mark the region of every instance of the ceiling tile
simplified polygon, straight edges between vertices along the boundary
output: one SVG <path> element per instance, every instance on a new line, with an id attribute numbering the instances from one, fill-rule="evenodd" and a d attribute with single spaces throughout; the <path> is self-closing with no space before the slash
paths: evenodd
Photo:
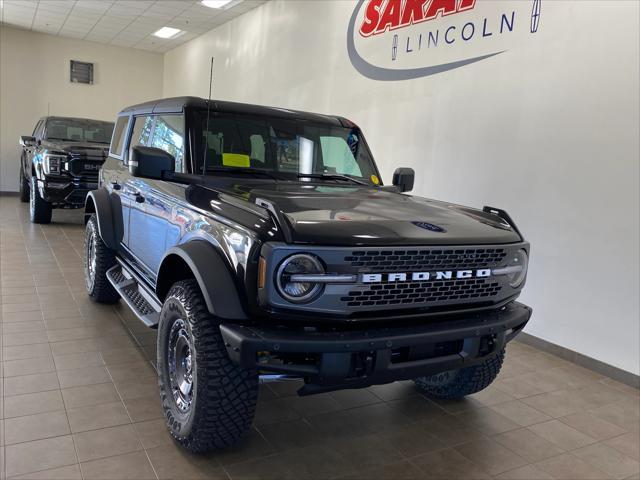
<path id="1" fill-rule="evenodd" d="M 163 52 L 176 47 L 263 3 L 263 0 L 245 0 L 227 9 L 212 9 L 202 6 L 198 0 L 4 0 L 4 7 L 0 16 L 0 22 L 7 24 L 50 34 L 75 38 L 84 38 L 89 41 Z M 165 40 L 155 37 L 151 34 L 163 26 L 172 26 L 187 32 L 178 38 Z"/>
<path id="2" fill-rule="evenodd" d="M 5 4 L 2 10 L 3 14 L 10 13 L 14 13 L 26 15 L 33 15 L 36 10 L 35 6 L 28 7 L 17 5 Z"/>
<path id="3" fill-rule="evenodd" d="M 4 4 L 5 8 L 8 7 L 13 7 L 15 6 L 29 8 L 35 8 L 38 2 L 37 1 L 29 0 L 4 0 Z"/>

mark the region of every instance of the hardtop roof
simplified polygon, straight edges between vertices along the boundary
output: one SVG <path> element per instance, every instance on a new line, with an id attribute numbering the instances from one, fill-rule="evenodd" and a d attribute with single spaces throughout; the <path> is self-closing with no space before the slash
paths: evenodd
<path id="1" fill-rule="evenodd" d="M 210 109 L 215 112 L 234 113 L 295 119 L 300 119 L 338 126 L 343 126 L 346 121 L 340 117 L 280 108 L 211 99 Z M 128 107 L 119 112 L 118 116 L 129 115 L 171 113 L 181 113 L 186 109 L 207 109 L 207 100 L 199 97 L 183 96 L 150 101 Z"/>
<path id="2" fill-rule="evenodd" d="M 46 116 L 39 119 L 43 121 L 56 120 L 75 120 L 91 122 L 97 122 L 113 124 L 113 121 L 95 119 L 80 117 L 62 116 L 54 115 L 49 115 L 51 116 Z"/>

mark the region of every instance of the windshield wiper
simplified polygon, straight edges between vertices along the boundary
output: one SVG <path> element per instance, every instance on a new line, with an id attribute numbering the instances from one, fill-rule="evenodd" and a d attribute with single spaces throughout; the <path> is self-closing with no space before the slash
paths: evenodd
<path id="1" fill-rule="evenodd" d="M 217 172 L 235 174 L 237 173 L 255 175 L 262 175 L 271 178 L 275 180 L 280 180 L 277 176 L 263 170 L 251 168 L 236 168 L 214 167 L 207 167 L 206 174 L 208 174 L 211 172 Z"/>
<path id="2" fill-rule="evenodd" d="M 346 175 L 338 174 L 309 174 L 299 173 L 298 178 L 326 179 L 331 180 L 342 180 L 352 182 L 360 185 L 371 186 L 364 181 L 356 179 L 352 177 Z"/>

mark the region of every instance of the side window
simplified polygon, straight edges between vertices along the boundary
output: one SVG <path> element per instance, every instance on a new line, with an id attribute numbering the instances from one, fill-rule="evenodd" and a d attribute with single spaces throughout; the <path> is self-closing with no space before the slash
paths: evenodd
<path id="1" fill-rule="evenodd" d="M 249 139 L 251 146 L 251 152 L 250 157 L 253 162 L 257 162 L 257 166 L 264 167 L 266 159 L 265 156 L 265 141 L 262 135 L 256 134 L 252 134 Z"/>
<path id="2" fill-rule="evenodd" d="M 115 126 L 112 137 L 111 142 L 110 154 L 115 156 L 122 159 L 122 152 L 125 139 L 126 135 L 126 128 L 128 124 L 129 118 L 128 116 L 119 117 Z"/>
<path id="3" fill-rule="evenodd" d="M 324 167 L 329 171 L 326 173 L 334 173 L 350 175 L 361 177 L 362 173 L 360 168 L 353 154 L 351 149 L 345 140 L 340 137 L 320 137 Z"/>
<path id="4" fill-rule="evenodd" d="M 140 117 L 135 117 L 131 137 L 129 148 L 140 145 L 145 146 L 150 146 L 150 138 L 153 127 L 154 117 L 152 116 L 138 116 Z"/>
<path id="5" fill-rule="evenodd" d="M 37 123 L 32 134 L 33 137 L 40 138 L 41 136 L 42 130 L 43 120 L 41 120 L 37 122 Z"/>
<path id="6" fill-rule="evenodd" d="M 155 116 L 155 125 L 150 146 L 161 149 L 169 153 L 175 157 L 175 171 L 184 173 L 183 157 L 184 155 L 184 117 L 180 115 Z"/>

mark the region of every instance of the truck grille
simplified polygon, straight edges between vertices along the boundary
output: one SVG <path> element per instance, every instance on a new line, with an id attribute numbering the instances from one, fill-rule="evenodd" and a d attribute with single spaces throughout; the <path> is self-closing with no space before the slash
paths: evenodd
<path id="1" fill-rule="evenodd" d="M 485 245 L 479 244 L 447 246 L 428 245 L 416 246 L 367 246 L 349 247 L 323 246 L 316 249 L 309 248 L 309 252 L 318 256 L 322 261 L 328 274 L 352 278 L 350 282 L 330 282 L 323 286 L 322 294 L 307 304 L 295 305 L 296 310 L 322 313 L 333 312 L 356 319 L 373 317 L 387 311 L 396 311 L 408 314 L 454 311 L 498 305 L 516 297 L 521 289 L 510 286 L 509 276 L 495 270 L 507 265 L 519 249 L 529 247 L 525 241 L 520 243 Z M 278 265 L 299 248 L 277 248 L 263 252 L 269 258 L 267 278 L 276 275 Z M 274 283 L 268 282 L 259 300 L 272 306 L 292 309 L 291 305 L 279 295 Z"/>
<path id="2" fill-rule="evenodd" d="M 90 181 L 97 181 L 99 169 L 104 162 L 106 157 L 106 153 L 98 149 L 81 149 L 83 150 L 74 151 L 69 154 L 69 169 L 72 175 L 84 178 Z"/>
<path id="3" fill-rule="evenodd" d="M 449 269 L 476 268 L 485 268 L 498 266 L 506 255 L 505 250 L 500 248 L 479 248 L 475 249 L 441 249 L 405 250 L 354 251 L 344 258 L 345 263 L 361 271 L 369 269 L 379 272 L 410 271 L 423 271 Z"/>
<path id="4" fill-rule="evenodd" d="M 349 307 L 407 304 L 418 304 L 439 302 L 464 301 L 494 297 L 500 292 L 501 287 L 498 282 L 488 279 L 471 278 L 467 279 L 448 280 L 429 282 L 400 282 L 372 285 L 367 289 L 349 291 L 347 296 L 341 297 L 341 301 L 346 303 Z"/>

